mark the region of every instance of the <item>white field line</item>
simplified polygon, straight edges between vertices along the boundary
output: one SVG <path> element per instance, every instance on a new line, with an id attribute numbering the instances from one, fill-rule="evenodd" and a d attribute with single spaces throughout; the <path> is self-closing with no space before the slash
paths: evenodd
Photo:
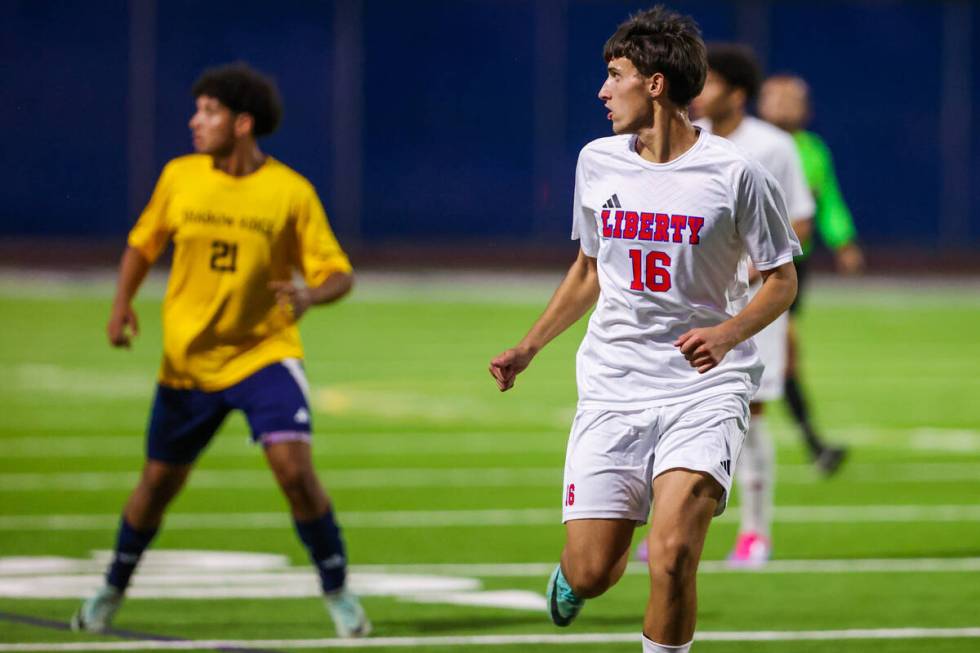
<path id="1" fill-rule="evenodd" d="M 517 431 L 504 433 L 491 431 L 463 431 L 451 433 L 342 433 L 320 432 L 314 435 L 314 452 L 317 457 L 332 458 L 346 455 L 369 456 L 386 456 L 410 454 L 441 455 L 530 453 L 562 454 L 567 431 L 563 426 L 547 431 Z M 0 439 L 5 458 L 49 459 L 70 458 L 142 458 L 145 438 L 141 433 L 96 435 L 49 435 L 41 432 Z M 970 454 L 980 453 L 980 429 L 923 427 L 901 428 L 859 426 L 833 430 L 834 437 L 855 446 L 917 451 L 948 451 Z M 249 440 L 245 434 L 225 434 L 217 437 L 208 452 L 209 457 L 256 457 L 255 448 L 243 444 Z M 910 480 L 915 480 L 917 467 L 928 468 L 928 463 L 904 463 Z M 780 432 L 778 441 L 796 444 L 796 439 Z M 844 471 L 859 467 L 850 462 Z"/>
<path id="2" fill-rule="evenodd" d="M 414 455 L 431 455 L 456 456 L 468 454 L 493 454 L 548 453 L 561 455 L 564 450 L 566 433 L 559 429 L 552 434 L 540 431 L 499 433 L 483 431 L 431 435 L 409 434 L 357 434 L 315 433 L 313 437 L 314 456 L 332 459 L 349 455 L 383 457 Z M 145 437 L 135 432 L 131 435 L 91 436 L 48 436 L 41 434 L 0 439 L 4 458 L 50 459 L 67 458 L 142 458 L 145 444 Z M 248 435 L 218 435 L 206 455 L 210 458 L 241 457 L 255 458 L 257 450 L 248 444 Z"/>
<path id="3" fill-rule="evenodd" d="M 561 471 L 558 467 L 538 468 L 377 468 L 321 470 L 321 476 L 330 489 L 481 487 L 552 487 L 561 483 Z M 980 481 L 980 463 L 925 463 L 889 464 L 854 463 L 844 469 L 841 479 L 850 483 L 889 484 L 900 482 L 953 483 Z M 113 472 L 42 472 L 0 473 L 0 492 L 40 492 L 126 490 L 133 487 L 138 478 L 137 471 Z M 268 470 L 196 470 L 190 482 L 195 488 L 246 490 L 259 488 L 264 491 L 271 478 Z M 777 483 L 781 485 L 811 485 L 825 482 L 810 465 L 785 465 L 777 467 Z"/>
<path id="4" fill-rule="evenodd" d="M 564 270 L 546 271 L 423 270 L 394 272 L 358 271 L 358 290 L 346 301 L 359 303 L 392 302 L 400 303 L 421 301 L 493 304 L 508 303 L 543 305 L 559 283 Z M 904 277 L 866 276 L 859 279 L 843 279 L 834 276 L 818 275 L 810 281 L 807 301 L 819 306 L 868 306 L 892 308 L 903 311 L 924 309 L 931 306 L 969 308 L 980 305 L 980 284 L 975 277 L 965 276 L 910 280 Z M 54 299 L 112 298 L 116 270 L 108 267 L 86 271 L 69 271 L 53 269 L 26 271 L 18 268 L 0 267 L 0 296 Z M 153 270 L 139 293 L 144 300 L 161 300 L 164 292 L 168 274 L 162 270 Z"/>
<path id="5" fill-rule="evenodd" d="M 346 527 L 380 529 L 395 528 L 480 527 L 556 525 L 560 522 L 560 509 L 552 508 L 403 511 L 348 511 L 339 513 L 340 520 Z M 782 506 L 775 508 L 774 517 L 777 523 L 878 523 L 943 522 L 963 523 L 980 521 L 980 505 L 863 505 L 859 506 Z M 257 530 L 291 528 L 286 512 L 258 512 L 254 513 L 177 513 L 166 517 L 167 530 L 204 530 L 227 529 Z M 68 514 L 64 515 L 0 515 L 0 531 L 53 530 L 67 531 L 112 529 L 118 524 L 118 514 Z M 718 519 L 724 522 L 738 521 L 737 511 L 729 511 Z"/>
<path id="6" fill-rule="evenodd" d="M 980 557 L 965 558 L 849 559 L 807 560 L 774 560 L 761 567 L 746 568 L 732 567 L 724 560 L 704 560 L 699 565 L 699 574 L 741 574 L 746 573 L 793 574 L 904 573 L 963 573 L 980 572 Z M 534 563 L 479 563 L 469 564 L 447 563 L 425 564 L 359 565 L 351 566 L 352 573 L 381 574 L 427 574 L 490 578 L 546 577 L 554 570 L 555 561 Z M 630 562 L 625 570 L 628 575 L 648 575 L 647 563 Z"/>
<path id="7" fill-rule="evenodd" d="M 322 470 L 319 474 L 329 489 L 346 488 L 375 488 L 396 487 L 403 488 L 557 486 L 561 483 L 561 468 L 478 468 L 474 469 L 418 468 Z M 0 492 L 49 491 L 90 491 L 128 489 L 133 487 L 139 476 L 138 472 L 18 473 L 0 474 Z M 192 473 L 190 483 L 194 488 L 227 489 L 267 489 L 273 477 L 268 470 L 199 470 Z M 980 481 L 980 464 L 975 477 Z"/>
<path id="8" fill-rule="evenodd" d="M 360 639 L 202 640 L 158 641 L 140 640 L 117 642 L 17 643 L 0 644 L 0 651 L 8 652 L 45 651 L 123 651 L 146 650 L 235 649 L 261 648 L 276 649 L 346 648 L 350 649 L 391 647 L 410 648 L 425 646 L 475 646 L 601 644 L 631 643 L 634 647 L 640 642 L 639 632 L 624 633 L 541 634 L 404 637 L 384 637 Z M 754 642 L 937 639 L 980 638 L 980 627 L 961 628 L 908 628 L 784 631 L 708 631 L 696 633 L 695 640 L 722 642 Z"/>
<path id="9" fill-rule="evenodd" d="M 167 586 L 205 583 L 235 585 L 255 583 L 257 579 L 274 579 L 279 584 L 291 585 L 314 578 L 305 566 L 298 572 L 285 556 L 277 554 L 152 550 L 144 557 L 134 590 L 162 583 Z M 773 560 L 761 567 L 732 567 L 724 560 L 704 560 L 699 567 L 700 574 L 723 574 L 764 573 L 768 574 L 961 573 L 980 572 L 980 557 L 960 558 L 882 558 Z M 518 563 L 425 563 L 352 565 L 350 570 L 359 594 L 368 590 L 367 580 L 404 577 L 412 579 L 456 577 L 471 578 L 505 578 L 546 577 L 554 570 L 555 561 Z M 112 551 L 95 551 L 91 559 L 64 558 L 53 556 L 0 558 L 0 580 L 30 577 L 41 579 L 52 576 L 84 580 L 86 575 L 93 577 L 92 586 L 96 586 L 112 556 Z M 640 562 L 630 562 L 625 570 L 628 575 L 648 575 L 647 564 Z M 460 586 L 453 585 L 448 588 L 458 592 Z"/>

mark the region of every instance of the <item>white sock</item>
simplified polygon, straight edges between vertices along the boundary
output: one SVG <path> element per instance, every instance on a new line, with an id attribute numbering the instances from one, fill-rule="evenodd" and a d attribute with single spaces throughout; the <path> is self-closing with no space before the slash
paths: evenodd
<path id="1" fill-rule="evenodd" d="M 773 489 L 775 472 L 774 463 L 775 456 L 773 443 L 767 431 L 765 417 L 755 414 L 751 419 L 738 461 L 736 473 L 741 500 L 741 532 L 755 532 L 769 538 L 771 529 L 773 502 Z"/>
<path id="2" fill-rule="evenodd" d="M 693 641 L 683 645 L 666 645 L 655 643 L 644 635 L 642 635 L 643 653 L 688 653 L 691 649 Z"/>

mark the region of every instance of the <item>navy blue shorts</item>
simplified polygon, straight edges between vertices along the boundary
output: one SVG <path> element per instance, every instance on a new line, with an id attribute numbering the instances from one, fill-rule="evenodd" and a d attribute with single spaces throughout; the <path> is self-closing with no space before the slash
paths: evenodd
<path id="1" fill-rule="evenodd" d="M 309 441 L 312 427 L 305 377 L 301 363 L 295 359 L 289 359 L 265 367 L 237 384 L 217 392 L 177 389 L 158 384 L 150 419 L 147 442 L 147 458 L 171 464 L 188 464 L 194 461 L 207 445 L 228 414 L 235 409 L 243 410 L 249 424 L 253 441 L 267 446 L 276 442 L 295 440 Z"/>

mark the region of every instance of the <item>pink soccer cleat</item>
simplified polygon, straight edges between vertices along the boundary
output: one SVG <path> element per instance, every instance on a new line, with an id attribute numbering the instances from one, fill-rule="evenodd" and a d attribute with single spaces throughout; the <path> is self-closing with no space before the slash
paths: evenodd
<path id="1" fill-rule="evenodd" d="M 748 531 L 738 534 L 734 548 L 727 558 L 728 564 L 733 567 L 760 567 L 766 564 L 771 556 L 771 544 L 769 538 L 756 532 Z"/>

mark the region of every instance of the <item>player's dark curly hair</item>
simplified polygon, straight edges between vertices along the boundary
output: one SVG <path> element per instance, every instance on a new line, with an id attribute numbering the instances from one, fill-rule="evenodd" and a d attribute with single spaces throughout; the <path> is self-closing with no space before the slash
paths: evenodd
<path id="1" fill-rule="evenodd" d="M 752 49 L 744 45 L 727 43 L 713 43 L 708 46 L 708 65 L 710 70 L 718 74 L 732 87 L 741 89 L 745 92 L 748 102 L 754 100 L 758 94 L 762 81 L 762 73 L 757 59 Z"/>
<path id="2" fill-rule="evenodd" d="M 667 79 L 667 93 L 671 101 L 680 106 L 685 107 L 702 91 L 707 71 L 706 50 L 700 29 L 693 19 L 657 5 L 651 9 L 630 16 L 605 43 L 603 54 L 606 63 L 621 56 L 629 59 L 641 74 L 648 77 L 659 71 Z"/>
<path id="3" fill-rule="evenodd" d="M 243 62 L 237 62 L 205 70 L 192 87 L 192 93 L 195 98 L 205 95 L 217 99 L 234 113 L 249 113 L 254 119 L 253 133 L 257 138 L 273 133 L 279 125 L 282 114 L 282 103 L 274 81 Z"/>

